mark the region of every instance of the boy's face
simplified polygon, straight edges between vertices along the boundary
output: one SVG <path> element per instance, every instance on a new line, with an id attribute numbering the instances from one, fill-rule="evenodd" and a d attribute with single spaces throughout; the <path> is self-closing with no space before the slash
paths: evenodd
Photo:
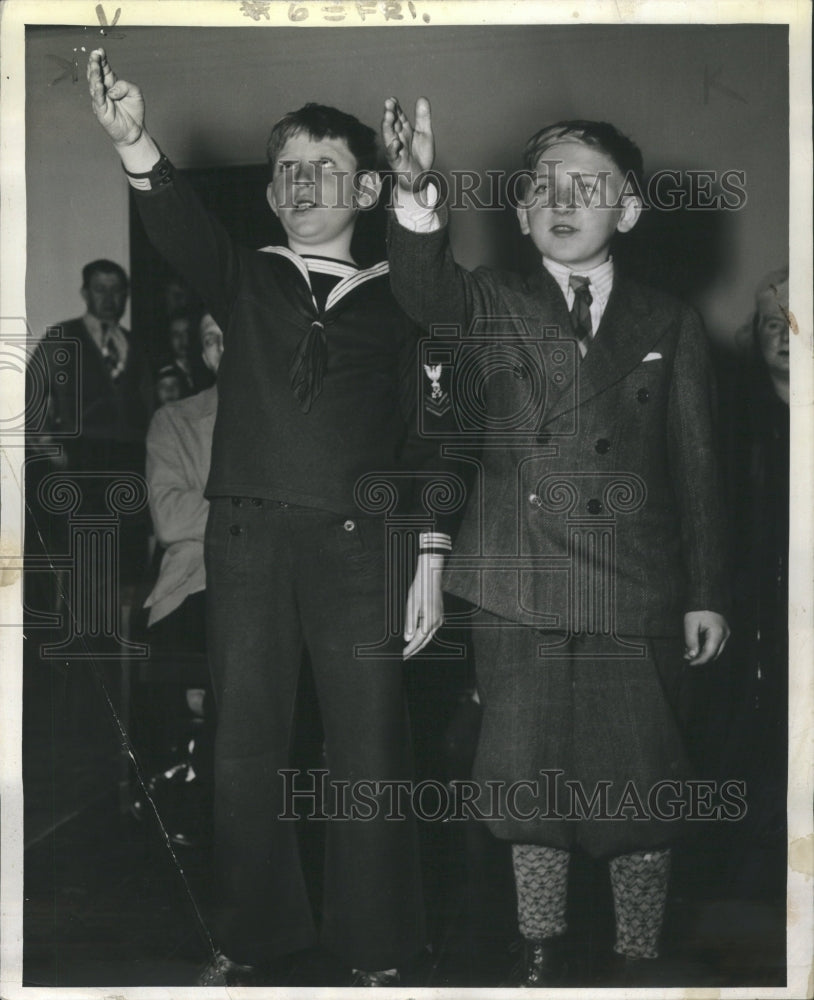
<path id="1" fill-rule="evenodd" d="M 355 158 L 342 138 L 313 139 L 307 133 L 301 132 L 290 137 L 281 150 L 273 167 L 273 178 L 267 189 L 268 202 L 286 231 L 291 250 L 315 253 L 321 249 L 330 250 L 337 244 L 349 246 L 360 203 L 365 205 L 365 196 L 355 189 L 354 177 L 358 169 Z"/>
<path id="2" fill-rule="evenodd" d="M 620 199 L 625 179 L 612 159 L 600 150 L 573 139 L 565 139 L 546 149 L 536 164 L 536 177 L 530 179 L 523 202 L 517 210 L 521 231 L 530 237 L 542 255 L 574 270 L 588 270 L 607 260 L 613 234 L 631 230 L 640 216 L 641 204 L 637 198 L 625 195 Z"/>
<path id="3" fill-rule="evenodd" d="M 159 378 L 156 384 L 156 394 L 158 405 L 161 406 L 168 402 L 176 401 L 182 398 L 182 394 L 181 385 L 179 379 L 175 376 L 168 375 Z"/>

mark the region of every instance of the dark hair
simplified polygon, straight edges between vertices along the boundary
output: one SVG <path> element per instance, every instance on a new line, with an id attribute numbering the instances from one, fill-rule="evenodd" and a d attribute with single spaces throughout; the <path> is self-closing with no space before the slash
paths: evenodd
<path id="1" fill-rule="evenodd" d="M 331 107 L 309 102 L 297 111 L 289 112 L 274 125 L 266 148 L 268 163 L 273 168 L 280 151 L 290 137 L 305 132 L 311 139 L 333 138 L 344 139 L 356 160 L 359 171 L 370 171 L 375 169 L 377 161 L 376 132 L 353 116 Z"/>
<path id="2" fill-rule="evenodd" d="M 565 120 L 545 127 L 533 135 L 527 142 L 523 153 L 524 167 L 533 171 L 541 155 L 549 148 L 564 140 L 572 139 L 597 148 L 610 157 L 625 178 L 632 174 L 641 190 L 644 170 L 642 153 L 636 144 L 620 132 L 610 123 L 585 120 Z"/>
<path id="3" fill-rule="evenodd" d="M 85 265 L 82 270 L 82 288 L 88 288 L 90 281 L 94 274 L 100 273 L 107 274 L 115 274 L 119 277 L 126 291 L 129 289 L 129 282 L 128 277 L 125 271 L 119 264 L 107 259 L 97 259 Z"/>

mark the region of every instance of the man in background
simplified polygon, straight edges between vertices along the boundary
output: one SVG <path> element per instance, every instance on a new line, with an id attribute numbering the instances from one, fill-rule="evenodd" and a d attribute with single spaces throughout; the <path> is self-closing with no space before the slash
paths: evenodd
<path id="1" fill-rule="evenodd" d="M 112 260 L 98 259 L 83 266 L 80 292 L 87 308 L 82 316 L 56 324 L 62 342 L 77 342 L 76 363 L 63 368 L 50 364 L 50 356 L 58 344 L 49 335 L 38 344 L 28 368 L 29 382 L 27 394 L 30 409 L 39 391 L 47 393 L 44 426 L 39 428 L 63 446 L 58 457 L 32 462 L 27 474 L 28 534 L 37 533 L 41 550 L 52 557 L 63 553 L 68 536 L 64 517 L 48 517 L 37 511 L 36 484 L 49 471 L 99 473 L 99 480 L 85 479 L 82 484 L 83 513 L 106 514 L 105 491 L 109 482 L 101 476 L 119 473 L 144 474 L 145 437 L 152 406 L 152 382 L 145 352 L 140 340 L 121 325 L 129 294 L 129 280 L 123 268 Z M 130 517 L 122 521 L 120 536 L 120 581 L 123 587 L 139 582 L 146 554 L 147 519 Z M 67 436 L 76 425 L 78 434 Z"/>

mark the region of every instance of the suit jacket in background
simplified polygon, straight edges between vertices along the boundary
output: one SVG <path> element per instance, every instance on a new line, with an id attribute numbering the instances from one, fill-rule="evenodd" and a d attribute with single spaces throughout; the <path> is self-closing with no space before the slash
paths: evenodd
<path id="1" fill-rule="evenodd" d="M 475 456 L 474 442 L 479 438 L 478 479 L 445 574 L 445 589 L 507 620 L 559 631 L 659 636 L 681 634 L 683 613 L 692 610 L 728 611 L 725 518 L 713 430 L 714 380 L 706 339 L 697 313 L 677 300 L 617 274 L 605 313 L 585 360 L 578 359 L 565 300 L 553 278 L 541 267 L 529 278 L 482 268 L 470 273 L 454 264 L 445 229 L 429 234 L 414 233 L 394 223 L 389 232 L 391 283 L 400 305 L 426 329 L 435 326 L 435 360 L 448 360 L 450 395 L 458 420 L 458 449 Z"/>
<path id="2" fill-rule="evenodd" d="M 110 514 L 106 493 L 111 474 L 127 473 L 144 476 L 144 440 L 151 408 L 152 386 L 146 355 L 137 337 L 122 329 L 129 345 L 125 369 L 113 380 L 106 362 L 81 317 L 55 325 L 60 336 L 46 335 L 37 345 L 27 369 L 27 424 L 30 456 L 35 459 L 42 445 L 61 444 L 64 454 L 53 467 L 56 471 L 95 474 L 82 482 L 82 514 Z M 27 551 L 33 553 L 41 549 L 50 556 L 63 553 L 68 542 L 68 515 L 41 510 L 38 497 L 39 483 L 53 469 L 47 453 L 26 465 Z M 146 558 L 148 520 L 144 511 L 122 518 L 119 533 L 119 581 L 133 585 L 141 579 Z"/>
<path id="3" fill-rule="evenodd" d="M 147 357 L 139 340 L 128 331 L 121 328 L 129 344 L 126 366 L 116 380 L 112 379 L 105 360 L 82 319 L 78 318 L 55 325 L 62 330 L 62 339 L 79 341 L 77 370 L 68 372 L 68 380 L 60 383 L 51 377 L 49 384 L 51 398 L 50 425 L 56 431 L 69 420 L 77 393 L 80 393 L 80 440 L 87 442 L 108 442 L 112 444 L 143 444 L 152 407 L 152 385 Z M 76 451 L 77 441 L 68 441 L 69 452 Z M 39 343 L 36 349 L 42 353 L 45 344 Z"/>

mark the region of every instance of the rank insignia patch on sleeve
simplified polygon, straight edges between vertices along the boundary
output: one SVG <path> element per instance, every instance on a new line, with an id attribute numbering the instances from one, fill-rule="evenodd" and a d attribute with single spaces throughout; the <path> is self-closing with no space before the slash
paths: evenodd
<path id="1" fill-rule="evenodd" d="M 424 370 L 430 382 L 430 393 L 425 395 L 424 407 L 427 412 L 438 417 L 443 416 L 451 407 L 448 393 L 441 386 L 441 379 L 443 368 L 442 364 L 423 364 Z"/>

